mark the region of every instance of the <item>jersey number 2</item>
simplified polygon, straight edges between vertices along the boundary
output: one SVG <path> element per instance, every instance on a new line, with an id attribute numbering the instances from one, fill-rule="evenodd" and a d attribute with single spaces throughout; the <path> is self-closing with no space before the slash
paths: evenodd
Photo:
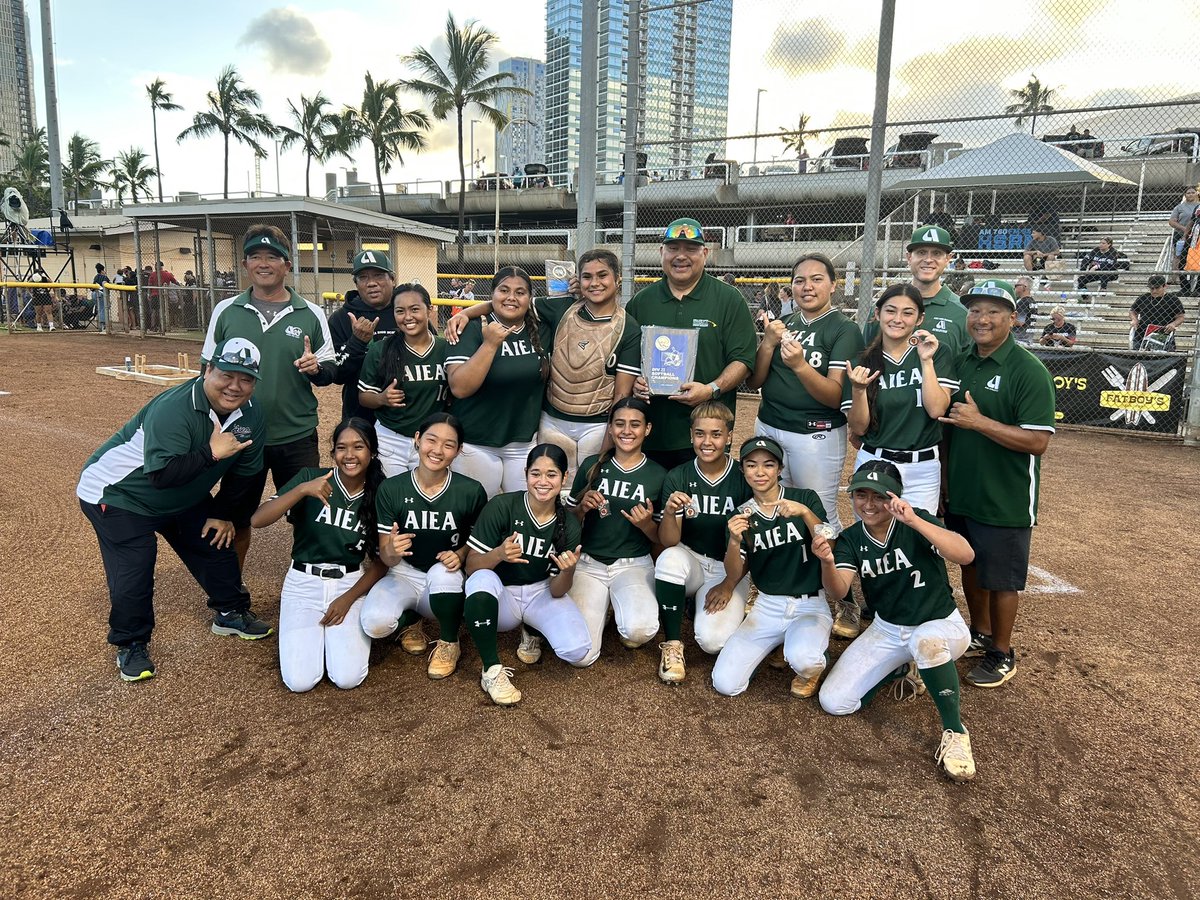
<path id="1" fill-rule="evenodd" d="M 920 570 L 915 570 L 910 573 L 913 579 L 913 589 L 926 587 L 926 584 L 922 578 Z"/>

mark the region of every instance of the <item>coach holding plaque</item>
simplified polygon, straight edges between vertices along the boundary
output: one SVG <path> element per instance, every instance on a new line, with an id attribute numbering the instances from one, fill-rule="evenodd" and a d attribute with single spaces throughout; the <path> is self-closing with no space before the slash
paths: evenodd
<path id="1" fill-rule="evenodd" d="M 644 453 L 669 470 L 694 458 L 689 420 L 692 407 L 715 398 L 735 411 L 737 388 L 749 374 L 756 354 L 756 334 L 750 312 L 739 291 L 704 272 L 709 253 L 699 222 L 686 218 L 673 221 L 665 230 L 660 251 L 664 278 L 638 292 L 629 303 L 626 311 L 642 326 L 695 332 L 694 347 L 686 348 L 695 355 L 693 376 L 670 395 L 653 395 L 645 375 L 637 380 L 634 394 L 650 401 L 652 430 L 644 445 Z M 643 358 L 643 373 L 651 360 Z"/>
<path id="2" fill-rule="evenodd" d="M 970 614 L 971 642 L 965 655 L 984 658 L 966 677 L 969 683 L 982 688 L 1000 687 L 1015 674 L 1015 654 L 1010 643 L 1021 590 L 1025 589 L 1032 528 L 1037 522 L 1041 456 L 1047 451 L 1055 420 L 1055 392 L 1052 378 L 1042 362 L 1015 341 L 1011 333 L 1015 321 L 1016 295 L 1011 283 L 989 279 L 971 288 L 961 300 L 967 308 L 967 329 L 974 345 L 956 360 L 961 383 L 948 414 L 940 419 L 949 428 L 947 526 L 965 537 L 976 553 L 973 564 L 962 567 L 962 580 Z"/>

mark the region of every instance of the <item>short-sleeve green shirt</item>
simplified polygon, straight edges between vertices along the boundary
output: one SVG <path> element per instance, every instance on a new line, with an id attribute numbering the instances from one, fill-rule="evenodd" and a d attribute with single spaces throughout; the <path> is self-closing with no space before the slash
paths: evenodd
<path id="1" fill-rule="evenodd" d="M 305 496 L 290 510 L 289 519 L 293 527 L 292 559 L 298 563 L 339 565 L 349 570 L 359 569 L 366 554 L 363 527 L 358 514 L 364 494 L 362 489 L 351 496 L 342 484 L 339 473 L 335 470 L 330 482 L 331 492 L 326 504 L 313 497 Z M 331 472 L 329 468 L 304 467 L 280 489 L 276 496 L 282 495 L 302 484 Z"/>
<path id="2" fill-rule="evenodd" d="M 843 531 L 836 543 L 834 552 L 836 568 L 857 572 L 867 604 L 886 621 L 894 625 L 914 626 L 951 615 L 956 608 L 947 576 L 945 561 L 929 541 L 914 529 L 894 519 L 883 543 L 873 538 L 860 520 Z M 920 508 L 914 508 L 914 513 L 928 522 L 941 526 L 941 521 Z"/>
<path id="3" fill-rule="evenodd" d="M 404 560 L 418 570 L 426 572 L 437 562 L 438 553 L 460 550 L 487 502 L 486 492 L 479 482 L 465 475 L 448 471 L 446 483 L 435 495 L 427 495 L 417 482 L 413 470 L 383 480 L 376 494 L 377 523 L 380 535 L 390 533 L 394 524 L 399 527 L 399 533 L 414 535 L 409 557 Z"/>
<path id="4" fill-rule="evenodd" d="M 668 472 L 663 485 L 660 508 L 664 507 L 668 498 L 677 491 L 689 494 L 696 514 L 691 516 L 682 511 L 676 514 L 681 524 L 681 542 L 697 553 L 716 560 L 724 560 L 727 537 L 727 523 L 741 505 L 751 498 L 752 492 L 735 461 L 727 457 L 725 471 L 716 480 L 710 480 L 700 471 L 698 459 L 676 467 Z"/>
<path id="5" fill-rule="evenodd" d="M 526 490 L 497 495 L 486 504 L 468 539 L 468 546 L 477 553 L 484 554 L 493 550 L 514 533 L 518 535 L 525 564 L 499 563 L 494 570 L 503 584 L 517 586 L 535 584 L 558 574 L 558 569 L 551 560 L 554 534 L 560 515 L 564 523 L 564 539 L 560 550 L 574 550 L 581 542 L 581 526 L 574 515 L 562 507 L 545 523 L 538 523 L 529 507 Z"/>
<path id="6" fill-rule="evenodd" d="M 741 540 L 739 552 L 746 561 L 755 585 L 767 593 L 788 596 L 816 595 L 822 588 L 820 560 L 811 553 L 811 535 L 802 517 L 784 517 L 773 510 L 769 516 L 756 506 L 749 516 L 749 525 Z M 817 494 L 813 490 L 783 487 L 780 497 L 806 505 L 822 522 L 826 519 L 825 510 Z"/>
<path id="7" fill-rule="evenodd" d="M 626 310 L 640 325 L 698 329 L 699 337 L 693 381 L 701 383 L 713 382 L 730 362 L 742 362 L 752 371 L 757 345 L 753 320 L 742 296 L 737 289 L 705 273 L 690 293 L 681 300 L 675 299 L 665 278 L 639 291 L 629 302 Z M 690 407 L 666 397 L 653 397 L 650 418 L 653 429 L 644 446 L 649 451 L 683 450 L 691 444 Z M 736 407 L 736 390 L 729 390 L 720 399 L 734 412 Z"/>
<path id="8" fill-rule="evenodd" d="M 422 356 L 409 349 L 405 352 L 402 383 L 397 387 L 404 391 L 404 406 L 396 408 L 383 406 L 376 409 L 376 420 L 396 433 L 410 438 L 428 415 L 445 409 L 448 392 L 445 369 L 449 346 L 443 338 L 437 337 Z M 359 390 L 382 393 L 391 382 L 384 377 L 384 355 L 391 340 L 403 341 L 403 334 L 398 332 L 392 336 L 370 344 L 363 363 L 358 383 Z"/>
<path id="9" fill-rule="evenodd" d="M 929 416 L 922 403 L 923 366 L 915 346 L 907 345 L 899 360 L 894 360 L 885 352 L 882 372 L 878 380 L 879 389 L 876 396 L 874 413 L 879 423 L 864 435 L 863 442 L 869 446 L 894 450 L 920 450 L 936 446 L 941 439 L 942 426 L 936 419 Z M 940 344 L 934 356 L 934 366 L 938 376 L 938 383 L 953 394 L 959 387 L 952 351 Z"/>
<path id="10" fill-rule="evenodd" d="M 1007 449 L 976 431 L 947 427 L 950 439 L 947 482 L 949 511 L 989 525 L 1024 528 L 1036 525 L 1040 482 L 1040 456 Z M 1027 429 L 1054 432 L 1055 394 L 1052 377 L 1039 359 L 1016 342 L 1011 333 L 1004 344 L 987 357 L 980 357 L 975 346 L 957 360 L 961 386 L 952 399 L 963 402 L 968 391 L 983 415 L 1002 423 Z"/>
<path id="11" fill-rule="evenodd" d="M 601 464 L 592 487 L 608 500 L 608 516 L 601 516 L 599 510 L 590 510 L 582 522 L 582 549 L 596 560 L 607 565 L 619 559 L 640 557 L 650 553 L 651 543 L 643 531 L 632 524 L 621 514 L 647 502 L 652 503 L 655 522 L 661 519 L 661 495 L 667 470 L 644 455 L 641 461 L 628 470 L 622 468 L 613 457 Z M 594 455 L 584 460 L 577 471 L 568 505 L 577 506 L 588 489 L 589 472 L 600 457 Z"/>
<path id="12" fill-rule="evenodd" d="M 539 424 L 544 384 L 541 375 L 542 355 L 538 354 L 527 325 L 523 323 L 520 328 L 509 333 L 496 352 L 487 375 L 477 391 L 470 397 L 451 400 L 451 410 L 464 427 L 466 443 L 489 447 L 500 447 L 533 439 Z M 447 366 L 467 363 L 483 344 L 482 329 L 484 318 L 472 319 L 464 330 L 457 345 L 451 349 L 446 359 Z"/>

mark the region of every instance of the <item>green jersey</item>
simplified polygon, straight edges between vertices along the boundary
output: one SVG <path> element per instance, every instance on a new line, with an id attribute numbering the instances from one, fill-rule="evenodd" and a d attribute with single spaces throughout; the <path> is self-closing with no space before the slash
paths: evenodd
<path id="1" fill-rule="evenodd" d="M 259 377 L 255 390 L 255 399 L 260 405 L 267 422 L 266 445 L 273 446 L 290 443 L 313 432 L 318 424 L 317 399 L 312 388 L 314 383 L 332 384 L 335 351 L 326 318 L 320 308 L 289 289 L 290 300 L 282 304 L 279 311 L 269 323 L 252 303 L 250 290 L 219 303 L 214 309 L 201 353 L 204 362 L 210 360 L 218 343 L 233 337 L 242 337 L 255 344 L 262 355 Z M 295 362 L 303 355 L 305 336 L 322 366 L 321 374 L 310 377 L 296 369 Z"/>
<path id="2" fill-rule="evenodd" d="M 158 394 L 86 460 L 77 488 L 77 496 L 88 503 L 109 505 L 147 516 L 172 516 L 209 500 L 210 492 L 226 473 L 242 476 L 251 475 L 263 469 L 263 449 L 267 427 L 256 396 L 221 420 L 209 404 L 202 378 L 196 378 Z M 192 480 L 170 487 L 156 487 L 148 476 L 167 468 L 175 459 L 202 450 L 207 463 Z M 252 440 L 250 446 L 227 458 L 211 464 L 210 440 L 215 423 L 242 442 Z"/>
<path id="3" fill-rule="evenodd" d="M 657 326 L 698 330 L 699 336 L 693 382 L 705 383 L 713 382 L 731 362 L 741 362 L 753 370 L 757 336 L 748 307 L 737 289 L 705 273 L 693 289 L 681 300 L 675 299 L 665 278 L 639 291 L 627 304 L 627 312 L 642 326 Z M 691 445 L 690 407 L 665 397 L 653 397 L 651 401 L 650 421 L 654 428 L 645 441 L 645 449 L 652 451 L 685 449 Z M 736 412 L 736 390 L 729 390 L 719 399 Z"/>
<path id="4" fill-rule="evenodd" d="M 539 522 L 530 509 L 526 491 L 499 494 L 486 504 L 468 539 L 468 546 L 477 553 L 487 553 L 499 546 L 514 533 L 518 535 L 523 557 L 528 563 L 500 563 L 494 569 L 502 584 L 520 586 L 538 583 L 558 574 L 558 567 L 550 560 L 550 554 L 554 552 L 553 539 L 560 515 L 564 523 L 564 536 L 559 551 L 574 550 L 581 542 L 581 529 L 578 520 L 561 507 L 546 522 Z"/>
<path id="5" fill-rule="evenodd" d="M 896 450 L 920 450 L 936 446 L 941 439 L 942 425 L 927 414 L 923 405 L 923 365 L 915 346 L 907 345 L 898 361 L 883 352 L 883 369 L 877 381 L 879 388 L 872 412 L 878 423 L 864 435 L 863 443 L 872 447 Z M 939 384 L 953 394 L 958 388 L 953 354 L 945 345 L 940 345 L 933 358 Z"/>
<path id="6" fill-rule="evenodd" d="M 928 330 L 937 336 L 941 344 L 947 347 L 954 356 L 967 351 L 973 344 L 966 327 L 966 311 L 957 295 L 942 283 L 938 292 L 930 298 L 924 298 L 924 320 L 920 328 Z M 879 331 L 878 319 L 873 317 L 863 328 L 864 342 L 869 345 Z"/>
<path id="7" fill-rule="evenodd" d="M 649 501 L 652 505 L 654 521 L 661 521 L 661 494 L 667 472 L 664 468 L 643 455 L 642 460 L 626 471 L 614 458 L 609 458 L 600 467 L 591 487 L 607 499 L 607 515 L 602 515 L 600 510 L 590 510 L 584 518 L 582 526 L 582 549 L 596 560 L 607 565 L 619 559 L 640 557 L 650 553 L 651 543 L 643 532 L 621 514 Z M 568 503 L 572 507 L 577 506 L 588 489 L 588 477 L 599 456 L 590 456 L 579 466 Z"/>
<path id="8" fill-rule="evenodd" d="M 541 375 L 542 354 L 538 354 L 527 324 L 522 323 L 521 327 L 510 332 L 496 351 L 487 375 L 477 391 L 472 396 L 452 401 L 451 410 L 464 427 L 466 443 L 490 447 L 500 447 L 516 442 L 526 442 L 532 440 L 538 428 L 544 384 Z M 469 323 L 446 359 L 446 366 L 467 363 L 483 344 L 482 328 L 484 319 L 478 318 Z"/>
<path id="9" fill-rule="evenodd" d="M 668 498 L 679 490 L 691 496 L 691 509 L 676 514 L 681 524 L 681 542 L 697 553 L 718 560 L 724 560 L 727 538 L 726 521 L 736 513 L 737 509 L 751 498 L 752 492 L 737 465 L 731 458 L 727 458 L 724 472 L 714 480 L 709 479 L 700 471 L 698 459 L 669 470 L 663 484 L 660 507 L 664 508 Z"/>
<path id="10" fill-rule="evenodd" d="M 397 434 L 410 438 L 428 415 L 445 409 L 448 392 L 445 369 L 449 346 L 443 338 L 437 336 L 423 355 L 406 348 L 403 352 L 402 376 L 397 387 L 404 392 L 404 405 L 397 408 L 382 406 L 376 410 L 376 420 Z M 370 344 L 364 360 L 358 383 L 359 390 L 381 393 L 390 385 L 391 379 L 385 377 L 384 366 L 386 347 L 392 340 L 404 341 L 403 334 L 398 332 L 392 336 Z"/>
<path id="11" fill-rule="evenodd" d="M 844 530 L 836 542 L 834 553 L 837 568 L 857 572 L 867 604 L 886 621 L 895 625 L 914 626 L 951 615 L 956 608 L 947 576 L 945 561 L 929 541 L 913 528 L 893 519 L 885 539 L 882 543 L 871 536 L 861 521 Z M 914 507 L 913 512 L 926 521 L 941 526 L 941 522 L 924 510 Z"/>
<path id="12" fill-rule="evenodd" d="M 534 307 L 543 325 L 544 347 L 555 362 L 573 372 L 588 372 L 601 367 L 608 395 L 612 394 L 613 380 L 618 372 L 638 377 L 641 373 L 640 326 L 632 316 L 625 312 L 620 335 L 614 335 L 612 328 L 604 325 L 613 322 L 613 316 L 595 317 L 585 303 L 581 303 L 573 297 L 560 298 L 538 298 Z M 604 411 L 592 415 L 570 414 L 552 404 L 551 390 L 547 390 L 543 403 L 543 411 L 557 418 L 571 422 L 607 422 L 608 412 Z M 585 335 L 578 334 L 580 326 L 559 329 L 567 315 L 578 304 L 578 320 L 583 323 L 594 323 Z M 564 345 L 555 343 L 561 330 L 576 337 Z M 585 389 L 595 390 L 595 384 L 584 384 Z M 600 359 L 597 354 L 607 352 L 607 357 Z M 597 349 L 592 341 L 602 343 Z"/>
<path id="13" fill-rule="evenodd" d="M 955 513 L 989 525 L 1024 528 L 1036 525 L 1040 478 L 1040 456 L 1008 449 L 976 431 L 949 427 L 948 508 Z M 1053 380 L 1043 363 L 1010 336 L 1003 345 L 987 357 L 980 357 L 976 347 L 957 359 L 961 387 L 952 400 L 963 402 L 968 391 L 984 416 L 1004 424 L 1053 433 L 1055 417 L 1055 392 Z"/>
<path id="14" fill-rule="evenodd" d="M 349 494 L 340 479 L 340 473 L 335 469 L 329 483 L 332 490 L 326 504 L 314 497 L 305 496 L 290 510 L 289 519 L 293 526 L 292 560 L 299 563 L 340 565 L 350 571 L 360 568 L 366 554 L 363 526 L 358 515 L 364 493 L 362 489 L 353 495 Z M 282 495 L 302 484 L 329 473 L 331 469 L 304 467 L 281 488 L 276 496 Z"/>
<path id="15" fill-rule="evenodd" d="M 784 517 L 774 510 L 768 515 L 755 505 L 749 517 L 749 527 L 742 536 L 739 553 L 746 562 L 755 585 L 762 591 L 772 594 L 787 596 L 816 595 L 822 588 L 820 561 L 811 553 L 811 536 L 804 520 L 800 516 Z M 821 521 L 825 521 L 826 514 L 818 495 L 809 489 L 781 487 L 781 498 L 798 502 L 809 508 Z"/>
<path id="16" fill-rule="evenodd" d="M 773 353 L 768 374 L 761 390 L 761 402 L 758 417 L 765 424 L 789 432 L 807 434 L 835 429 L 846 424 L 845 410 L 849 408 L 848 393 L 843 389 L 843 399 L 839 407 L 829 407 L 813 398 L 799 378 L 782 359 L 781 348 L 777 347 Z M 808 364 L 824 376 L 837 371 L 845 372 L 847 361 L 857 359 L 863 350 L 862 337 L 857 327 L 838 310 L 831 308 L 810 321 L 801 310 L 785 318 L 785 340 L 792 339 L 802 343 Z"/>
<path id="17" fill-rule="evenodd" d="M 416 480 L 415 469 L 386 479 L 376 493 L 376 505 L 378 529 L 381 536 L 391 532 L 393 524 L 398 525 L 400 534 L 413 534 L 414 538 L 406 562 L 421 571 L 427 572 L 437 561 L 438 553 L 460 550 L 487 502 L 486 494 L 481 484 L 468 476 L 448 471 L 446 482 L 434 495 L 427 495 Z"/>

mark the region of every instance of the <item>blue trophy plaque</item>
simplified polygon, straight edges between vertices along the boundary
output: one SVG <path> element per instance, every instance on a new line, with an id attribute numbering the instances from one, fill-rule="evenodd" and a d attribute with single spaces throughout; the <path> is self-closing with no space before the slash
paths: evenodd
<path id="1" fill-rule="evenodd" d="M 699 329 L 687 329 L 652 326 L 643 326 L 642 331 L 642 363 L 643 375 L 648 384 L 651 395 L 670 395 L 678 393 L 680 386 L 693 380 L 699 337 Z"/>

